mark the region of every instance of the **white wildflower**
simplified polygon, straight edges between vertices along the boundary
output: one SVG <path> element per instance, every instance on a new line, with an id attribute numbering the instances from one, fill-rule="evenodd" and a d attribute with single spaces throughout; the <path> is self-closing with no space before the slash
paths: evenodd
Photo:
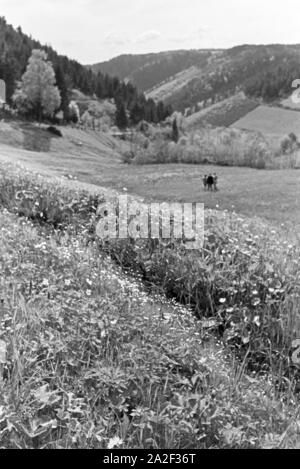
<path id="1" fill-rule="evenodd" d="M 107 446 L 107 449 L 113 449 L 118 446 L 121 446 L 123 444 L 123 440 L 118 437 L 114 437 L 110 439 Z"/>

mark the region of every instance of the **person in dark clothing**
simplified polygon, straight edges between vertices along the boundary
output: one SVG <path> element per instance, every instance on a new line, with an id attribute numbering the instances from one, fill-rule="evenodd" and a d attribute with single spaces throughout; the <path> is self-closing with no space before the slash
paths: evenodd
<path id="1" fill-rule="evenodd" d="M 215 192 L 218 191 L 218 186 L 217 188 L 218 181 L 218 177 L 216 173 L 214 173 L 213 176 L 214 184 L 213 182 L 213 187 Z"/>
<path id="2" fill-rule="evenodd" d="M 210 174 L 207 179 L 207 182 L 208 190 L 213 191 L 214 182 L 214 178 L 213 178 L 212 174 Z"/>

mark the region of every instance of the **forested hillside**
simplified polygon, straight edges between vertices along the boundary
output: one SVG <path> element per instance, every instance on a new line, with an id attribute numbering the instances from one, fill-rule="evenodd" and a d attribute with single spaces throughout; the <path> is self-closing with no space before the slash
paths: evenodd
<path id="1" fill-rule="evenodd" d="M 171 111 L 169 108 L 165 108 L 162 103 L 156 103 L 150 99 L 147 100 L 144 95 L 137 90 L 131 83 L 124 83 L 119 78 L 110 76 L 100 72 L 96 74 L 76 61 L 60 55 L 50 46 L 45 46 L 23 33 L 20 27 L 17 30 L 7 23 L 5 17 L 0 17 L 0 78 L 5 80 L 7 87 L 7 99 L 10 102 L 17 83 L 26 69 L 27 63 L 33 49 L 42 49 L 46 51 L 49 59 L 52 63 L 55 69 L 57 84 L 59 88 L 62 100 L 62 110 L 66 112 L 69 102 L 69 91 L 74 88 L 79 90 L 88 95 L 96 95 L 99 99 L 113 98 L 119 103 L 127 108 L 134 123 L 142 119 L 155 122 L 159 122 L 169 115 Z"/>
<path id="2" fill-rule="evenodd" d="M 292 93 L 292 81 L 300 77 L 300 45 L 274 45 L 242 45 L 226 50 L 207 50 L 179 51 L 155 54 L 131 56 L 121 56 L 107 62 L 94 66 L 93 70 L 109 71 L 121 78 L 127 78 L 147 92 L 147 96 L 157 100 L 161 99 L 167 104 L 172 105 L 174 109 L 184 111 L 190 108 L 194 112 L 230 97 L 243 90 L 248 97 L 261 98 L 266 101 L 270 101 L 284 97 Z"/>
<path id="3" fill-rule="evenodd" d="M 44 49 L 53 65 L 62 100 L 61 109 L 67 111 L 70 97 L 69 91 L 75 88 L 88 95 L 96 95 L 99 99 L 114 98 L 120 109 L 124 108 L 129 111 L 130 121 L 134 124 L 144 119 L 151 122 L 160 122 L 172 113 L 172 108 L 184 112 L 190 109 L 189 114 L 200 110 L 234 95 L 241 90 L 249 97 L 260 98 L 266 101 L 272 101 L 289 95 L 292 91 L 292 82 L 300 76 L 300 45 L 244 45 L 225 50 L 185 50 L 138 55 L 124 55 L 103 63 L 88 67 L 82 65 L 76 61 L 60 55 L 51 46 L 45 46 L 23 33 L 20 27 L 15 29 L 7 23 L 4 17 L 0 17 L 0 78 L 4 79 L 7 85 L 7 96 L 10 101 L 17 84 L 25 70 L 29 58 L 33 49 Z M 147 99 L 143 93 L 147 91 Z"/>
<path id="4" fill-rule="evenodd" d="M 167 98 L 165 102 L 173 105 L 175 109 L 182 110 L 195 105 L 200 102 L 212 104 L 233 95 L 240 91 L 244 91 L 248 97 L 260 98 L 269 101 L 283 97 L 291 94 L 293 80 L 300 77 L 300 46 L 285 46 L 281 45 L 259 46 L 246 45 L 227 50 L 213 58 L 206 69 L 199 71 L 199 76 L 194 78 Z M 150 95 L 155 99 L 155 93 Z"/>
<path id="5" fill-rule="evenodd" d="M 96 72 L 100 71 L 108 74 L 117 76 L 121 79 L 125 79 L 130 81 L 136 85 L 138 89 L 144 92 L 149 90 L 158 84 L 172 77 L 178 73 L 193 66 L 206 67 L 208 60 L 216 51 L 206 50 L 180 50 L 178 51 L 172 51 L 157 53 L 133 55 L 131 54 L 122 55 L 111 60 L 91 66 L 92 70 Z"/>

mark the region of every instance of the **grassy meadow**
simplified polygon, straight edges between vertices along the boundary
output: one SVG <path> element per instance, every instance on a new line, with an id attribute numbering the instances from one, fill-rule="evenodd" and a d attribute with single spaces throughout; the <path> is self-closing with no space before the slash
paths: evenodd
<path id="1" fill-rule="evenodd" d="M 275 139 L 279 139 L 291 132 L 295 133 L 295 135 L 300 136 L 299 130 L 300 118 L 299 112 L 291 109 L 284 109 L 276 106 L 272 107 L 271 106 L 261 105 L 231 125 L 236 128 L 245 129 L 262 133 L 270 136 Z"/>
<path id="2" fill-rule="evenodd" d="M 134 243 L 128 241 L 102 242 L 95 238 L 96 206 L 105 199 L 100 190 L 98 195 L 39 175 L 3 162 L 0 166 L 1 300 L 0 348 L 1 392 L 0 410 L 1 426 L 0 439 L 2 447 L 15 448 L 297 448 L 299 437 L 298 371 L 291 359 L 292 342 L 297 336 L 299 303 L 299 245 L 288 240 L 284 232 L 270 228 L 268 224 L 231 213 L 207 210 L 205 245 L 201 252 L 188 254 L 183 243 L 166 243 L 162 239 L 153 247 L 147 240 Z"/>
<path id="3" fill-rule="evenodd" d="M 67 129 L 63 139 L 50 136 L 40 127 L 6 125 L 2 130 L 7 137 L 0 149 L 0 264 L 1 268 L 0 321 L 0 445 L 12 448 L 295 448 L 299 439 L 298 411 L 299 372 L 292 359 L 294 341 L 300 334 L 299 317 L 300 252 L 297 230 L 299 226 L 299 174 L 297 170 L 260 170 L 243 167 L 183 164 L 125 165 L 120 155 L 129 142 L 119 142 L 104 134 Z M 206 208 L 205 245 L 201 252 L 188 251 L 183 242 L 159 240 L 155 243 L 148 240 L 103 242 L 95 237 L 96 210 L 99 203 L 116 196 L 120 191 L 146 201 L 203 202 Z M 218 172 L 219 192 L 204 192 L 201 178 L 210 172 Z"/>
<path id="4" fill-rule="evenodd" d="M 63 129 L 64 138 L 53 137 L 43 129 L 34 127 L 30 124 L 12 123 L 0 123 L 0 161 L 21 164 L 48 177 L 70 177 L 91 186 L 90 190 L 97 190 L 97 186 L 105 187 L 108 191 L 115 190 L 121 192 L 125 190 L 146 200 L 200 202 L 204 203 L 207 208 L 234 211 L 249 217 L 258 217 L 275 225 L 286 224 L 292 227 L 300 226 L 299 201 L 300 194 L 299 171 L 291 169 L 267 170 L 259 170 L 242 166 L 218 166 L 210 164 L 193 164 L 175 163 L 163 164 L 129 165 L 122 162 L 122 152 L 130 150 L 130 143 L 117 140 L 104 133 L 67 128 Z M 216 172 L 219 177 L 219 193 L 208 193 L 203 190 L 202 177 L 211 172 Z M 286 155 L 284 159 L 289 160 L 290 156 Z"/>

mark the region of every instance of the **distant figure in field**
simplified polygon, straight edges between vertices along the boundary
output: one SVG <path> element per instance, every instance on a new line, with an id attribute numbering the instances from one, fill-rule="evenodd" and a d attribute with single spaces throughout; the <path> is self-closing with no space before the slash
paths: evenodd
<path id="1" fill-rule="evenodd" d="M 213 191 L 214 183 L 214 179 L 212 174 L 209 174 L 208 178 L 207 176 L 207 186 L 209 191 Z"/>
<path id="2" fill-rule="evenodd" d="M 207 188 L 207 176 L 206 174 L 203 178 L 203 183 L 205 191 Z"/>
<path id="3" fill-rule="evenodd" d="M 216 173 L 214 173 L 213 176 L 213 187 L 215 192 L 218 191 L 217 182 L 218 184 L 218 177 Z"/>

